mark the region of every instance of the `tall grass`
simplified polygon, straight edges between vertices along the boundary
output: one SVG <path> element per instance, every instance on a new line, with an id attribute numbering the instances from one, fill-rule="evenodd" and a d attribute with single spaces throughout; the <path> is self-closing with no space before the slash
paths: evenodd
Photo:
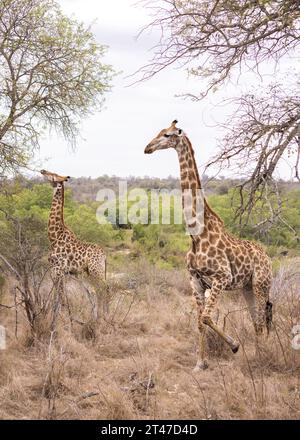
<path id="1" fill-rule="evenodd" d="M 212 419 L 275 418 L 286 419 L 299 417 L 300 409 L 299 379 L 300 351 L 292 348 L 292 327 L 300 322 L 299 261 L 293 260 L 279 267 L 273 287 L 274 325 L 269 337 L 262 342 L 261 348 L 257 353 L 253 327 L 242 297 L 238 292 L 223 294 L 215 317 L 225 330 L 240 340 L 241 350 L 235 355 L 212 333 L 208 333 L 210 368 L 195 375 L 192 371 L 196 361 L 197 339 L 196 310 L 185 271 L 159 269 L 142 259 L 118 267 L 118 273 L 109 273 L 110 294 L 109 307 L 106 313 L 101 312 L 95 322 L 92 338 L 85 327 L 91 315 L 91 304 L 79 280 L 71 280 L 67 283 L 68 307 L 61 308 L 56 337 L 46 341 L 42 340 L 34 345 L 28 345 L 28 323 L 22 312 L 18 313 L 18 339 L 15 335 L 15 310 L 0 308 L 1 324 L 7 328 L 7 350 L 0 352 L 0 418 L 102 419 L 155 418 L 169 419 L 180 418 Z M 10 305 L 13 280 L 6 283 L 2 300 Z M 74 317 L 71 326 L 69 312 Z"/>

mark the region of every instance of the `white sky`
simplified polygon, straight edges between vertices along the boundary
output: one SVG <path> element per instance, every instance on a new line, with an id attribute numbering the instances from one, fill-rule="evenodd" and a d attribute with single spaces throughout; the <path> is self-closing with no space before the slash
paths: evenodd
<path id="1" fill-rule="evenodd" d="M 196 157 L 200 170 L 205 163 L 215 152 L 217 138 L 221 138 L 221 132 L 215 126 L 215 121 L 224 121 L 230 109 L 222 107 L 215 108 L 213 101 L 219 100 L 233 91 L 232 85 L 223 91 L 221 96 L 212 96 L 202 102 L 194 102 L 175 97 L 175 94 L 190 90 L 196 93 L 200 84 L 194 79 L 188 81 L 184 70 L 168 69 L 150 80 L 128 88 L 129 81 L 126 77 L 134 72 L 151 58 L 150 48 L 157 42 L 157 35 L 145 35 L 136 41 L 135 37 L 143 25 L 149 22 L 149 10 L 134 6 L 134 0 L 58 0 L 64 12 L 82 21 L 88 25 L 95 22 L 92 28 L 99 43 L 109 46 L 105 61 L 113 66 L 116 71 L 123 71 L 114 81 L 112 92 L 107 95 L 104 109 L 82 123 L 81 137 L 78 141 L 77 149 L 74 153 L 65 141 L 54 136 L 41 142 L 40 160 L 43 166 L 52 171 L 77 177 L 82 176 L 96 177 L 103 174 L 122 176 L 147 176 L 165 177 L 169 175 L 178 176 L 178 160 L 175 152 L 166 150 L 150 156 L 144 155 L 143 151 L 147 143 L 163 128 L 169 125 L 174 118 L 178 119 L 180 127 L 187 133 L 195 149 Z M 280 173 L 290 178 L 290 171 L 283 166 Z"/>

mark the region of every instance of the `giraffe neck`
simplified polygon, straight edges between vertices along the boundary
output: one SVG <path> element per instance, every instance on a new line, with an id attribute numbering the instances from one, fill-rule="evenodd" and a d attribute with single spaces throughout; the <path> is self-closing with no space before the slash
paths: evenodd
<path id="1" fill-rule="evenodd" d="M 64 222 L 64 188 L 63 184 L 59 184 L 54 190 L 54 191 L 48 224 L 48 236 L 51 243 L 55 242 L 58 238 L 66 229 Z"/>
<path id="2" fill-rule="evenodd" d="M 188 190 L 192 196 L 192 208 L 193 218 L 196 214 L 197 204 L 197 193 L 202 190 L 201 182 L 195 158 L 195 154 L 190 141 L 186 136 L 183 136 L 179 145 L 176 149 L 177 150 L 180 166 L 180 177 L 182 194 Z M 208 229 L 211 230 L 219 230 L 221 225 L 223 227 L 223 222 L 217 214 L 212 210 L 207 201 L 204 197 L 204 231 Z M 196 239 L 195 234 L 190 236 L 194 240 Z M 184 195 L 182 201 L 184 210 Z"/>

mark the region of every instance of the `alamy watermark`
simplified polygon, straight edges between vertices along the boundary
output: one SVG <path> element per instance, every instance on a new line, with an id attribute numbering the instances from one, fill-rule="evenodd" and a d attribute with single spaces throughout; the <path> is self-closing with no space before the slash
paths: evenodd
<path id="1" fill-rule="evenodd" d="M 5 350 L 6 348 L 6 331 L 4 326 L 0 325 L 0 350 Z"/>
<path id="2" fill-rule="evenodd" d="M 156 190 L 152 189 L 148 191 L 142 188 L 138 188 L 128 189 L 127 181 L 119 181 L 118 194 L 112 189 L 105 188 L 98 191 L 96 199 L 100 204 L 97 210 L 96 216 L 98 223 L 102 224 L 109 223 L 122 225 L 131 224 L 163 224 L 167 225 L 174 224 L 182 224 L 184 219 L 186 227 L 186 234 L 193 235 L 201 234 L 204 226 L 204 194 L 202 189 L 186 189 L 182 191 L 178 189 L 169 190 L 165 189 Z"/>
<path id="3" fill-rule="evenodd" d="M 293 349 L 296 350 L 300 350 L 300 324 L 293 326 L 292 331 L 293 339 L 291 344 Z"/>

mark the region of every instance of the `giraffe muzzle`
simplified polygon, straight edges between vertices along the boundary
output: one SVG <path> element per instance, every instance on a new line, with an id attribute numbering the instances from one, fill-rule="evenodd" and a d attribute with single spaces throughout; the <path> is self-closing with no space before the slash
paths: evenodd
<path id="1" fill-rule="evenodd" d="M 154 149 L 154 147 L 150 144 L 148 144 L 145 149 L 144 152 L 144 154 L 149 154 L 153 153 Z"/>

